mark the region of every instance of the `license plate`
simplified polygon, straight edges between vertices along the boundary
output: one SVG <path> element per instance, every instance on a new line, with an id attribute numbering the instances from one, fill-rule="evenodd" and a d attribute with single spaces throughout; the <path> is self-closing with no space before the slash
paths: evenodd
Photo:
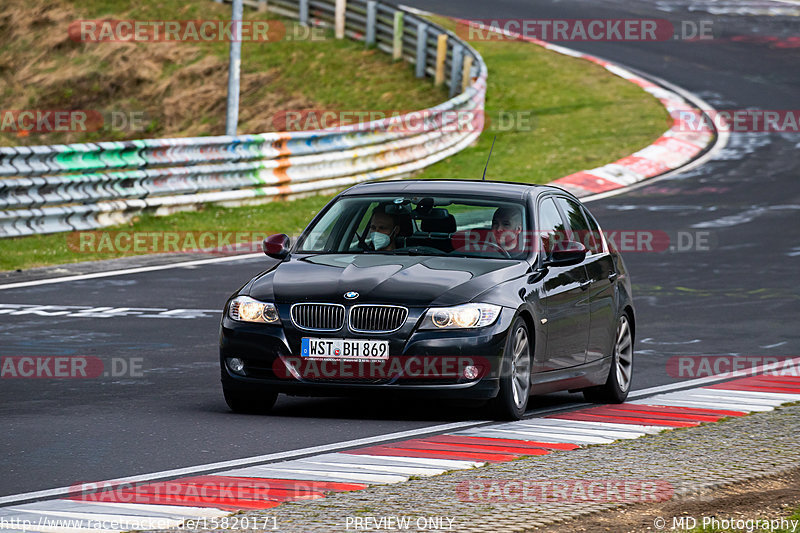
<path id="1" fill-rule="evenodd" d="M 356 359 L 363 360 L 385 360 L 389 358 L 389 341 L 379 340 L 333 339 L 302 338 L 301 347 L 301 356 L 313 358 Z"/>

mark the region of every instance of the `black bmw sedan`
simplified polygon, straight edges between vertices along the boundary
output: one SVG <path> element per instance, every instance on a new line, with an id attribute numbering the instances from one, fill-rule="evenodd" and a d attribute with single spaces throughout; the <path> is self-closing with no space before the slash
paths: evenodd
<path id="1" fill-rule="evenodd" d="M 293 245 L 285 234 L 264 239 L 265 254 L 274 260 L 269 267 L 244 285 L 226 302 L 220 332 L 220 365 L 225 401 L 234 412 L 268 412 L 279 394 L 325 396 L 360 394 L 405 393 L 491 401 L 498 419 L 519 419 L 526 411 L 530 395 L 562 390 L 581 391 L 589 401 L 620 403 L 627 397 L 632 379 L 635 320 L 630 281 L 624 262 L 591 213 L 572 195 L 556 187 L 482 181 L 410 180 L 359 184 L 338 195 L 314 219 Z"/>

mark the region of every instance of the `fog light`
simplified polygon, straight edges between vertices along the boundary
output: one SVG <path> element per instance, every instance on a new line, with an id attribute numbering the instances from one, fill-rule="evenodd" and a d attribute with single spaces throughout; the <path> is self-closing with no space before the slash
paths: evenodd
<path id="1" fill-rule="evenodd" d="M 233 372 L 237 374 L 243 374 L 244 368 L 244 362 L 239 358 L 227 358 L 227 365 L 229 369 Z"/>
<path id="2" fill-rule="evenodd" d="M 469 380 L 476 379 L 479 375 L 479 369 L 475 366 L 469 365 L 464 368 L 463 373 L 463 377 Z"/>

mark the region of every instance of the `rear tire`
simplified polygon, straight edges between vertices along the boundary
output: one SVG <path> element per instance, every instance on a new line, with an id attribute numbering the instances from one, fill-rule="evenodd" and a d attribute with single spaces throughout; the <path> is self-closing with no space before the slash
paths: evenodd
<path id="1" fill-rule="evenodd" d="M 223 388 L 223 392 L 225 400 L 229 408 L 236 413 L 255 414 L 265 414 L 269 412 L 276 402 L 278 394 L 274 392 L 265 391 L 261 392 L 246 392 L 227 389 Z"/>
<path id="2" fill-rule="evenodd" d="M 586 401 L 594 403 L 622 403 L 627 399 L 633 376 L 633 344 L 634 340 L 632 326 L 627 314 L 622 314 L 618 321 L 614 347 L 609 375 L 605 384 L 597 387 L 587 388 L 582 391 Z"/>
<path id="3" fill-rule="evenodd" d="M 518 420 L 522 418 L 526 410 L 531 388 L 530 384 L 531 352 L 527 325 L 521 317 L 517 317 L 509 331 L 501 364 L 500 387 L 499 394 L 493 401 L 493 410 L 496 417 L 502 420 Z"/>

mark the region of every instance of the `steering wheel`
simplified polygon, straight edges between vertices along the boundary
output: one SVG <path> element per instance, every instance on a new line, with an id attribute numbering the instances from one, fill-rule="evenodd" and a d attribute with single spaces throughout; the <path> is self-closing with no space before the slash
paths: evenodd
<path id="1" fill-rule="evenodd" d="M 486 241 L 480 244 L 485 245 L 487 245 L 492 247 L 496 250 L 498 251 L 506 257 L 504 258 L 511 258 L 510 254 L 507 250 L 496 243 L 488 241 Z"/>

